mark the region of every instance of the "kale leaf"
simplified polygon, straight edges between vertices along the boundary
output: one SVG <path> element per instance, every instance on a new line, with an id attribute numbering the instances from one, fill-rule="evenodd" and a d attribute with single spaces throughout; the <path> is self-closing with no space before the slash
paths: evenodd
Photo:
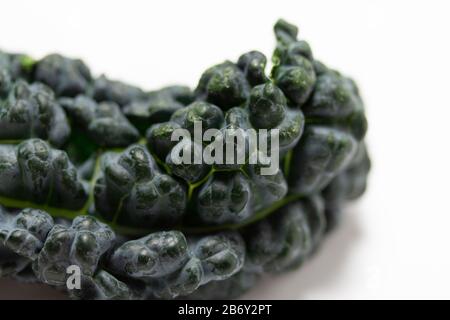
<path id="1" fill-rule="evenodd" d="M 11 277 L 20 281 L 44 283 L 66 291 L 73 299 L 229 299 L 238 297 L 251 288 L 264 273 L 281 273 L 299 267 L 316 252 L 326 235 L 337 223 L 347 203 L 360 197 L 366 190 L 371 163 L 365 138 L 368 126 L 364 106 L 357 85 L 353 80 L 315 59 L 310 45 L 298 37 L 298 27 L 280 19 L 274 26 L 276 45 L 272 58 L 273 68 L 266 73 L 267 57 L 259 51 L 246 52 L 234 62 L 227 60 L 208 69 L 202 74 L 195 90 L 178 84 L 151 91 L 104 76 L 94 77 L 83 61 L 54 53 L 36 61 L 25 54 L 0 52 L 0 277 Z M 68 268 L 79 267 L 79 289 L 66 286 L 71 277 Z M 226 162 L 228 151 L 243 151 L 244 156 Z M 190 159 L 192 163 L 180 162 L 176 158 Z M 264 174 L 270 167 L 276 167 L 268 176 Z M 206 160 L 211 158 L 220 159 L 222 163 Z M 278 138 L 279 149 L 272 148 Z M 268 137 L 267 145 L 261 144 Z"/>

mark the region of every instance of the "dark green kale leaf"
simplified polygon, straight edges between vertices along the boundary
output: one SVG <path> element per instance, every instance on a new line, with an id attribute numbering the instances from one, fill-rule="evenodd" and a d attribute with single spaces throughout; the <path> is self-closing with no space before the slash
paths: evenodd
<path id="1" fill-rule="evenodd" d="M 258 273 L 243 270 L 226 279 L 218 281 L 212 281 L 200 287 L 189 295 L 181 297 L 184 299 L 203 300 L 214 300 L 237 299 L 245 293 L 255 285 L 260 276 Z"/>
<path id="2" fill-rule="evenodd" d="M 349 166 L 345 170 L 335 177 L 323 191 L 323 196 L 325 200 L 325 212 L 327 220 L 327 225 L 328 229 L 332 229 L 338 221 L 343 210 L 345 203 L 350 200 L 354 200 L 360 197 L 366 190 L 368 174 L 370 170 L 371 164 L 366 147 L 364 143 L 359 143 L 357 151 Z"/>
<path id="3" fill-rule="evenodd" d="M 139 140 L 139 132 L 128 120 L 122 113 L 118 105 L 113 102 L 104 102 L 98 103 L 86 96 L 80 95 L 73 99 L 69 98 L 60 99 L 60 103 L 65 109 L 75 128 L 84 133 L 98 146 L 111 148 L 118 147 L 125 147 Z"/>
<path id="4" fill-rule="evenodd" d="M 317 79 L 313 90 L 308 99 L 301 107 L 306 119 L 306 128 L 301 140 L 294 149 L 288 164 L 289 170 L 290 191 L 296 193 L 307 195 L 323 190 L 330 182 L 336 176 L 348 166 L 355 153 L 357 144 L 365 135 L 367 128 L 367 123 L 364 112 L 364 107 L 356 86 L 353 81 L 328 68 L 317 60 L 313 63 Z M 275 54 L 281 66 L 285 63 L 292 63 L 298 60 L 312 59 L 311 49 L 305 42 L 294 41 L 287 45 L 280 43 Z"/>
<path id="5" fill-rule="evenodd" d="M 24 81 L 20 80 L 9 86 L 9 92 L 5 100 L 0 100 L 0 139 L 5 140 L 20 140 L 30 138 L 40 138 L 49 141 L 54 147 L 60 147 L 64 145 L 68 138 L 71 131 L 65 113 L 55 99 L 53 92 L 47 86 L 37 83 L 30 85 Z M 2 81 L 0 75 L 0 88 Z"/>
<path id="6" fill-rule="evenodd" d="M 285 50 L 285 47 L 291 43 L 296 41 L 297 40 L 298 32 L 298 27 L 292 24 L 291 24 L 283 19 L 279 19 L 276 23 L 274 27 L 274 32 L 276 37 L 277 43 L 277 50 Z"/>
<path id="7" fill-rule="evenodd" d="M 68 227 L 58 224 L 52 228 L 47 237 L 44 245 L 33 265 L 33 270 L 41 281 L 51 285 L 60 286 L 65 284 L 68 276 L 67 271 L 68 267 L 74 265 L 79 267 L 82 273 L 87 276 L 92 276 L 94 275 L 101 256 L 112 246 L 115 239 L 115 234 L 110 227 L 89 216 L 78 216 L 73 220 L 72 225 Z"/>
<path id="8" fill-rule="evenodd" d="M 249 106 L 249 119 L 255 129 L 269 129 L 277 127 L 282 122 L 286 115 L 287 102 L 283 92 L 272 83 L 259 85 L 253 88 L 250 95 Z"/>
<path id="9" fill-rule="evenodd" d="M 265 55 L 258 51 L 251 51 L 240 56 L 238 60 L 237 65 L 242 71 L 246 77 L 248 82 L 251 86 L 255 86 L 264 83 L 268 81 L 268 79 L 265 73 L 265 69 L 267 61 Z"/>
<path id="10" fill-rule="evenodd" d="M 245 165 L 242 170 L 234 170 L 216 171 L 196 191 L 193 198 L 195 210 L 188 215 L 186 220 L 189 224 L 212 225 L 219 225 L 233 223 L 241 223 L 256 215 L 258 211 L 266 208 L 285 197 L 288 191 L 287 183 L 280 168 L 274 175 L 265 175 L 261 174 L 262 165 Z"/>
<path id="11" fill-rule="evenodd" d="M 126 242 L 114 251 L 110 259 L 109 268 L 115 273 L 138 279 L 153 277 L 159 278 L 172 273 L 181 268 L 188 261 L 188 244 L 186 239 L 183 234 L 177 231 L 169 231 L 167 232 L 161 232 L 153 233 L 143 238 Z"/>
<path id="12" fill-rule="evenodd" d="M 11 276 L 18 274 L 24 270 L 30 265 L 31 261 L 27 258 L 21 256 L 13 252 L 13 251 L 2 245 L 0 245 L 0 278 Z"/>
<path id="13" fill-rule="evenodd" d="M 201 238 L 195 238 L 191 240 L 191 248 L 193 256 L 201 261 L 203 272 L 203 278 L 201 282 L 203 284 L 213 281 L 225 280 L 238 272 L 243 266 L 245 258 L 245 244 L 238 232 L 223 232 Z"/>
<path id="14" fill-rule="evenodd" d="M 323 200 L 319 197 L 313 197 L 300 201 L 294 202 L 284 207 L 269 217 L 245 229 L 243 234 L 247 248 L 247 257 L 245 269 L 256 272 L 279 272 L 296 267 L 304 261 L 309 255 L 313 253 L 322 238 L 326 224 Z"/>
<path id="15" fill-rule="evenodd" d="M 354 81 L 333 70 L 327 68 L 322 64 L 317 64 L 318 74 L 317 80 L 314 92 L 310 99 L 302 108 L 303 112 L 310 123 L 322 124 L 339 128 L 340 129 L 349 132 L 359 141 L 363 139 L 367 130 L 367 122 L 363 103 L 359 95 L 359 91 Z"/>
<path id="16" fill-rule="evenodd" d="M 144 292 L 140 295 L 151 297 L 176 296 L 178 291 L 185 290 L 195 290 L 198 286 L 202 276 L 199 263 L 189 260 L 189 253 L 187 240 L 183 234 L 177 231 L 169 231 L 153 233 L 143 238 L 126 242 L 121 246 L 115 250 L 109 260 L 109 267 L 113 273 L 123 276 L 144 281 Z"/>
<path id="17" fill-rule="evenodd" d="M 176 153 L 178 149 L 178 154 L 182 156 L 189 153 L 192 162 L 188 163 L 175 163 L 173 160 L 172 153 L 168 154 L 165 159 L 165 164 L 170 173 L 182 179 L 191 184 L 196 182 L 207 176 L 211 169 L 211 166 L 203 162 L 198 164 L 194 160 L 197 156 L 200 160 L 202 156 L 202 145 L 194 142 L 190 139 L 187 139 L 181 144 L 177 146 L 181 148 L 179 148 L 170 150 Z"/>
<path id="18" fill-rule="evenodd" d="M 104 270 L 99 270 L 94 276 L 82 275 L 81 278 L 80 289 L 75 289 L 69 290 L 70 298 L 85 300 L 129 300 L 134 298 L 132 290 L 123 282 L 119 280 Z"/>
<path id="19" fill-rule="evenodd" d="M 289 176 L 290 191 L 303 195 L 308 195 L 316 193 L 324 189 L 336 175 L 348 166 L 356 151 L 357 143 L 353 136 L 339 130 L 322 126 L 312 125 L 306 127 L 303 137 L 293 151 Z"/>
<path id="20" fill-rule="evenodd" d="M 210 224 L 237 223 L 248 218 L 254 213 L 253 206 L 251 183 L 249 179 L 244 174 L 239 171 L 233 172 L 218 172 L 205 183 L 199 191 L 197 198 L 196 212 L 200 220 L 205 223 Z"/>
<path id="21" fill-rule="evenodd" d="M 365 190 L 371 165 L 364 139 L 367 129 L 364 105 L 354 81 L 316 60 L 308 43 L 298 38 L 298 28 L 280 19 L 274 28 L 277 44 L 272 58 L 273 68 L 268 76 L 265 71 L 267 60 L 263 53 L 254 50 L 241 55 L 236 63 L 228 61 L 210 68 L 204 72 L 194 92 L 184 86 L 172 86 L 149 92 L 132 85 L 104 77 L 92 77 L 84 62 L 55 54 L 36 61 L 25 55 L 0 52 L 0 275 L 33 282 L 38 281 L 63 289 L 74 299 L 225 299 L 236 298 L 252 287 L 264 273 L 279 273 L 298 267 L 316 251 L 327 231 L 333 227 L 348 202 L 361 196 Z M 69 289 L 64 286 L 70 275 L 69 266 L 79 266 L 81 273 L 81 288 Z M 272 149 L 278 137 L 280 147 Z M 203 128 L 195 132 L 199 122 Z M 192 161 L 179 163 L 180 158 Z M 261 144 L 267 136 L 267 146 Z"/>
<path id="22" fill-rule="evenodd" d="M 164 161 L 171 151 L 178 143 L 178 141 L 172 141 L 172 135 L 174 131 L 182 127 L 177 123 L 168 121 L 170 122 L 157 123 L 151 126 L 148 130 L 146 134 L 147 146 L 150 151 L 159 159 Z"/>
<path id="23" fill-rule="evenodd" d="M 267 166 L 259 164 L 254 165 L 250 165 L 246 167 L 246 171 L 247 177 L 251 180 L 253 192 L 253 211 L 256 212 L 265 208 L 284 198 L 288 193 L 288 185 L 284 175 L 281 169 L 279 169 L 273 174 L 262 174 L 261 170 Z"/>
<path id="24" fill-rule="evenodd" d="M 23 142 L 18 145 L 0 145 L 0 186 L 0 196 L 4 205 L 8 205 L 13 207 L 20 206 L 15 200 L 22 200 L 39 205 L 44 205 L 59 208 L 74 210 L 82 209 L 86 202 L 88 197 L 88 189 L 86 183 L 79 178 L 77 170 L 72 164 L 64 151 L 53 149 L 45 142 L 39 139 L 31 139 Z"/>
<path id="25" fill-rule="evenodd" d="M 39 252 L 43 246 L 45 240 L 54 223 L 52 217 L 44 211 L 32 209 L 25 209 L 19 212 L 12 212 L 8 213 L 5 209 L 0 206 L 0 243 L 5 247 L 21 256 L 32 260 L 36 259 Z"/>
<path id="26" fill-rule="evenodd" d="M 194 101 L 193 94 L 189 88 L 184 86 L 170 86 L 157 91 L 150 92 L 145 97 L 133 100 L 123 108 L 123 112 L 138 129 L 143 132 L 152 124 L 168 121 L 174 112 L 182 108 Z"/>
<path id="27" fill-rule="evenodd" d="M 87 91 L 92 79 L 89 68 L 79 59 L 72 59 L 56 54 L 51 54 L 38 61 L 35 66 L 34 79 L 36 81 L 42 82 L 52 88 L 57 95 L 60 96 L 74 97 Z"/>
<path id="28" fill-rule="evenodd" d="M 143 145 L 132 145 L 121 153 L 109 153 L 104 156 L 101 167 L 101 174 L 95 185 L 95 208 L 107 220 L 116 223 L 141 227 L 150 227 L 156 225 L 173 225 L 184 215 L 186 207 L 186 191 L 183 185 L 170 176 L 161 172 L 156 165 L 153 158 Z"/>
<path id="29" fill-rule="evenodd" d="M 297 27 L 291 25 L 285 21 L 279 20 L 274 28 L 277 40 L 277 46 L 273 57 L 274 67 L 272 70 L 272 77 L 275 83 L 284 93 L 293 104 L 297 106 L 301 106 L 307 101 L 313 90 L 316 80 L 316 76 L 314 68 L 312 53 L 308 44 L 304 41 L 297 41 Z"/>
<path id="30" fill-rule="evenodd" d="M 239 271 L 243 265 L 245 253 L 245 248 L 242 239 L 238 233 L 230 232 L 187 240 L 182 233 L 175 231 L 168 232 L 157 232 L 140 239 L 127 242 L 115 250 L 110 259 L 109 267 L 113 273 L 145 282 L 144 294 L 151 298 L 173 298 L 190 294 L 200 286 L 209 282 L 227 279 Z"/>
<path id="31" fill-rule="evenodd" d="M 152 153 L 156 155 L 160 161 L 164 162 L 169 168 L 172 173 L 190 183 L 196 182 L 206 176 L 210 170 L 210 166 L 201 159 L 199 164 L 195 162 L 196 155 L 202 159 L 202 145 L 199 145 L 194 141 L 196 134 L 200 135 L 201 142 L 204 133 L 209 129 L 219 129 L 223 127 L 224 123 L 224 116 L 222 110 L 216 106 L 205 102 L 194 102 L 186 107 L 178 110 L 171 117 L 169 122 L 153 125 L 147 132 L 147 144 Z M 186 157 L 190 159 L 190 163 L 184 162 L 180 164 L 173 162 L 172 151 L 181 157 Z M 176 129 L 186 129 L 186 134 L 177 138 L 182 141 L 172 141 L 172 135 Z M 196 123 L 201 123 L 201 129 L 196 133 L 195 128 Z"/>
<path id="32" fill-rule="evenodd" d="M 7 70 L 0 68 L 0 99 L 2 99 L 7 96 L 9 92 L 12 85 L 12 79 L 9 72 Z"/>
<path id="33" fill-rule="evenodd" d="M 252 125 L 256 129 L 279 129 L 279 144 L 281 153 L 293 148 L 299 140 L 303 132 L 304 124 L 304 117 L 301 111 L 288 108 L 286 99 L 283 93 L 277 86 L 271 83 L 257 86 L 252 89 L 248 105 L 249 115 L 249 119 Z"/>
<path id="34" fill-rule="evenodd" d="M 218 106 L 223 110 L 228 110 L 229 108 L 241 105 L 246 101 L 249 95 L 250 87 L 245 75 L 236 65 L 229 61 L 223 63 L 210 68 L 203 73 L 195 91 L 196 95 L 201 99 Z"/>
<path id="35" fill-rule="evenodd" d="M 20 79 L 29 80 L 30 76 L 36 62 L 30 57 L 24 54 L 16 53 L 7 53 L 0 50 L 0 73 L 7 73 L 10 79 L 14 81 Z"/>
<path id="36" fill-rule="evenodd" d="M 201 123 L 202 127 L 202 133 L 209 129 L 216 129 L 221 128 L 224 122 L 224 116 L 222 110 L 216 106 L 212 104 L 204 102 L 193 102 L 193 103 L 184 108 L 177 110 L 171 117 L 171 121 L 179 124 L 183 128 L 189 131 L 193 138 L 194 135 L 195 123 L 197 122 Z"/>
<path id="37" fill-rule="evenodd" d="M 120 106 L 124 106 L 132 102 L 145 97 L 145 93 L 139 88 L 119 81 L 110 80 L 103 75 L 96 79 L 93 84 L 93 89 L 92 95 L 95 100 L 99 102 L 108 101 L 115 102 Z"/>

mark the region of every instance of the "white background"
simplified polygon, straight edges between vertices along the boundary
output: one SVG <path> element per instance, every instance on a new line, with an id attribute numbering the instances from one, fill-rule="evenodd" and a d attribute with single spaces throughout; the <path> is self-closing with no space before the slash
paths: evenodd
<path id="1" fill-rule="evenodd" d="M 71 56 L 83 58 L 96 74 L 104 73 L 148 89 L 174 83 L 187 84 L 194 87 L 204 69 L 226 59 L 236 60 L 240 54 L 256 48 L 270 57 L 274 44 L 272 25 L 280 16 L 300 26 L 300 37 L 309 41 L 317 58 L 355 78 L 359 85 L 367 106 L 369 122 L 368 138 L 373 164 L 368 192 L 362 199 L 350 207 L 339 229 L 329 237 L 318 254 L 299 271 L 265 280 L 245 297 L 255 299 L 333 299 L 450 298 L 450 230 L 449 189 L 450 63 L 450 6 L 448 1 L 263 1 L 110 1 L 13 1 L 1 2 L 0 48 L 11 51 L 24 51 L 37 57 L 56 51 Z M 18 286 L 4 280 L 0 285 L 0 298 L 38 298 L 59 296 L 36 287 Z"/>

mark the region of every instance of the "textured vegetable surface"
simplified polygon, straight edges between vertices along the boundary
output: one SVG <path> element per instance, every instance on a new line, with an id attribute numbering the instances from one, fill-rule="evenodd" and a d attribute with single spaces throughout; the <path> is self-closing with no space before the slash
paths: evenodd
<path id="1" fill-rule="evenodd" d="M 298 39 L 296 27 L 280 19 L 274 27 L 277 42 L 271 73 L 266 73 L 267 58 L 257 50 L 242 54 L 236 63 L 227 61 L 210 68 L 203 73 L 195 90 L 182 86 L 170 86 L 157 91 L 148 91 L 102 76 L 96 78 L 82 61 L 54 54 L 37 61 L 23 54 L 0 53 L 0 275 L 41 282 L 67 291 L 71 297 L 81 299 L 107 299 L 234 298 L 251 288 L 263 272 L 278 273 L 296 268 L 315 252 L 326 232 L 336 224 L 346 202 L 358 198 L 365 191 L 370 163 L 364 139 L 367 128 L 364 107 L 356 85 L 352 80 L 316 60 L 307 42 Z M 247 157 L 242 162 L 219 164 L 206 163 L 180 164 L 172 160 L 171 153 L 180 149 L 181 143 L 170 139 L 177 128 L 192 133 L 197 122 L 201 122 L 203 133 L 210 129 L 232 129 L 279 129 L 279 169 L 272 175 L 262 174 L 263 164 L 253 164 Z M 81 274 L 81 289 L 67 289 L 66 283 L 70 275 L 65 271 L 72 265 L 79 266 Z M 205 147 L 192 139 L 181 147 L 194 153 Z"/>

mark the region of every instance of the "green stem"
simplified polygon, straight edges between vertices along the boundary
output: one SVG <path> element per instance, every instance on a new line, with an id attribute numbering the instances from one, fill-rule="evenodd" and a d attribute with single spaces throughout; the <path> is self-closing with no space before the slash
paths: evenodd
<path id="1" fill-rule="evenodd" d="M 117 223 L 120 216 L 121 210 L 122 212 L 123 204 L 125 200 L 129 195 L 128 194 L 124 196 L 120 199 L 120 200 L 113 217 L 112 222 L 110 222 L 110 227 L 111 225 L 114 229 L 117 225 Z"/>
<path id="2" fill-rule="evenodd" d="M 300 199 L 304 196 L 301 195 L 290 195 L 274 203 L 270 206 L 263 209 L 255 213 L 251 218 L 239 223 L 233 224 L 229 224 L 217 226 L 209 226 L 195 227 L 181 226 L 175 229 L 191 234 L 204 233 L 208 233 L 226 230 L 236 230 L 247 226 L 252 224 L 265 218 L 271 214 L 275 211 L 281 208 L 290 203 Z"/>
<path id="3" fill-rule="evenodd" d="M 205 183 L 211 176 L 216 170 L 213 168 L 212 168 L 205 177 L 194 183 L 188 185 L 188 203 L 191 200 L 194 190 Z"/>
<path id="4" fill-rule="evenodd" d="M 96 182 L 100 174 L 101 164 L 100 166 L 101 161 L 101 157 L 102 153 L 99 151 L 96 156 L 94 171 L 92 175 L 91 179 L 89 182 L 89 193 L 88 200 L 81 210 L 84 212 L 81 214 L 87 215 L 89 210 L 94 202 L 94 190 Z"/>
<path id="5" fill-rule="evenodd" d="M 290 171 L 292 159 L 293 157 L 293 150 L 289 150 L 286 155 L 284 161 L 284 170 L 285 178 L 288 179 Z"/>
<path id="6" fill-rule="evenodd" d="M 216 226 L 203 226 L 199 227 L 177 226 L 169 229 L 181 231 L 186 234 L 199 234 L 210 233 L 229 230 L 237 230 L 243 228 L 259 221 L 267 217 L 279 209 L 288 204 L 303 198 L 305 196 L 299 195 L 290 195 L 276 202 L 270 206 L 259 211 L 248 220 L 235 224 L 231 224 Z M 162 231 L 160 229 L 140 228 L 116 225 L 104 220 L 100 219 L 103 222 L 111 226 L 114 230 L 120 234 L 133 237 L 138 237 L 146 235 L 152 232 Z"/>
<path id="7" fill-rule="evenodd" d="M 171 229 L 178 230 L 188 234 L 193 234 L 208 233 L 229 230 L 236 230 L 245 227 L 263 219 L 282 207 L 303 197 L 302 195 L 290 195 L 274 203 L 270 206 L 257 212 L 249 219 L 236 224 L 229 224 L 217 226 L 203 226 L 199 227 L 177 226 Z M 41 205 L 25 201 L 13 199 L 5 197 L 0 197 L 0 203 L 7 207 L 22 209 L 31 208 L 42 210 L 48 212 L 51 216 L 69 219 L 73 219 L 78 216 L 87 214 L 84 208 L 78 211 L 74 211 L 66 209 L 56 208 L 46 205 Z M 149 228 L 141 228 L 122 226 L 116 224 L 116 221 L 111 222 L 100 218 L 101 221 L 109 225 L 116 231 L 123 235 L 132 236 L 142 236 L 158 230 Z"/>
<path id="8" fill-rule="evenodd" d="M 15 145 L 19 144 L 23 142 L 23 140 L 0 140 L 0 145 Z"/>
<path id="9" fill-rule="evenodd" d="M 0 204 L 6 207 L 21 209 L 31 208 L 41 210 L 48 212 L 51 216 L 56 217 L 60 217 L 69 219 L 73 219 L 77 216 L 85 214 L 84 213 L 83 209 L 77 210 L 72 210 L 52 207 L 46 204 L 37 204 L 27 201 L 23 200 L 19 200 L 6 197 L 0 196 Z"/>

